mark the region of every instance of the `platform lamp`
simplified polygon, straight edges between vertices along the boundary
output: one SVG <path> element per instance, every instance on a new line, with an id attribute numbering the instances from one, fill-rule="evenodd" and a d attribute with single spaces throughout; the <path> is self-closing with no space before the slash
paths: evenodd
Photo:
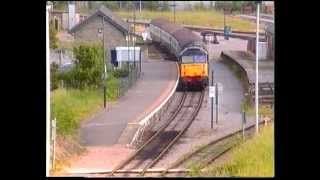
<path id="1" fill-rule="evenodd" d="M 98 34 L 100 37 L 102 33 L 102 37 L 103 51 L 103 59 L 104 69 L 103 80 L 103 84 L 104 100 L 104 107 L 106 110 L 106 80 L 107 72 L 105 53 L 106 53 L 105 50 L 105 45 L 104 30 L 104 15 L 102 18 L 102 28 L 98 28 Z"/>

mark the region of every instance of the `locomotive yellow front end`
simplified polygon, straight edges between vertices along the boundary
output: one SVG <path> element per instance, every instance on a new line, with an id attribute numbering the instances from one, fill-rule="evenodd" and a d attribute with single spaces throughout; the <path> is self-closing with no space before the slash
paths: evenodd
<path id="1" fill-rule="evenodd" d="M 208 65 L 207 56 L 205 55 L 193 55 L 191 56 L 182 56 L 182 57 L 179 64 L 180 64 L 180 84 L 185 88 L 197 88 L 197 87 L 202 89 L 206 87 L 208 84 Z"/>

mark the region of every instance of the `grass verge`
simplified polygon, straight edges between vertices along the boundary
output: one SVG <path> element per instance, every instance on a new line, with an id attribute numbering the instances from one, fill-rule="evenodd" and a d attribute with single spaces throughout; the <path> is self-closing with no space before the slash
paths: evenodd
<path id="1" fill-rule="evenodd" d="M 176 13 L 176 23 L 181 24 L 204 26 L 223 29 L 224 23 L 224 17 L 223 13 L 213 10 L 202 10 L 200 11 L 194 10 L 192 11 L 180 11 Z M 226 16 L 226 25 L 231 26 L 232 30 L 246 31 L 250 31 L 255 32 L 255 24 L 249 21 L 244 20 L 233 16 Z M 136 13 L 136 19 L 152 19 L 161 17 L 173 21 L 173 13 L 169 11 L 150 11 L 144 10 Z M 132 12 L 128 11 L 117 11 L 116 14 L 123 18 L 132 18 L 133 16 Z"/>
<path id="2" fill-rule="evenodd" d="M 263 128 L 258 135 L 248 140 L 241 144 L 230 152 L 230 157 L 224 164 L 216 166 L 215 164 L 212 164 L 207 167 L 205 171 L 200 171 L 200 168 L 194 168 L 190 174 L 189 172 L 189 176 L 212 176 L 235 177 L 274 177 L 274 129 L 272 124 Z"/>
<path id="3" fill-rule="evenodd" d="M 81 121 L 87 118 L 102 108 L 103 104 L 103 89 L 85 89 L 81 90 L 75 89 L 68 89 L 60 88 L 53 91 L 51 99 L 51 117 L 57 119 L 57 134 L 62 135 L 73 135 L 78 128 Z M 112 101 L 116 100 L 117 96 L 117 92 L 118 84 L 117 79 L 112 76 L 107 79 L 107 101 Z"/>

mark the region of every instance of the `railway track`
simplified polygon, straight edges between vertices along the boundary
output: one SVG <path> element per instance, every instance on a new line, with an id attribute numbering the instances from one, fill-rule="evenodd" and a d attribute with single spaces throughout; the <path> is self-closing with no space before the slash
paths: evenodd
<path id="1" fill-rule="evenodd" d="M 136 175 L 137 172 L 139 176 L 143 176 L 147 173 L 150 172 L 149 168 L 152 168 L 163 156 L 177 141 L 188 128 L 196 117 L 201 107 L 204 95 L 204 91 L 200 92 L 183 92 L 182 91 L 183 95 L 179 104 L 175 111 L 171 116 L 169 120 L 146 142 L 136 151 L 128 158 L 117 166 L 110 172 L 109 176 L 127 176 Z M 140 170 L 138 171 L 134 173 L 120 173 L 125 171 L 129 172 L 133 172 L 135 168 Z"/>
<path id="2" fill-rule="evenodd" d="M 168 166 L 168 167 L 157 172 L 159 176 L 163 177 L 170 173 L 174 173 L 175 176 L 182 175 L 182 176 L 186 173 L 190 171 L 190 165 L 192 164 L 197 166 L 197 168 L 202 169 L 212 163 L 217 159 L 235 147 L 242 142 L 242 129 L 235 132 L 227 135 L 211 142 L 185 155 L 172 164 Z M 255 124 L 245 127 L 245 131 L 244 135 L 245 139 L 250 138 L 254 135 L 255 131 Z M 265 121 L 261 121 L 259 124 L 265 123 Z M 176 171 L 171 171 L 175 169 Z M 181 171 L 177 171 L 178 169 Z"/>
<path id="3" fill-rule="evenodd" d="M 127 167 L 127 165 L 119 166 L 111 171 L 96 173 L 95 174 L 99 176 L 103 175 L 112 174 L 118 176 L 124 177 L 135 176 L 142 176 L 149 173 L 153 177 L 180 177 L 185 176 L 186 173 L 191 172 L 190 163 L 194 164 L 197 163 L 197 168 L 202 169 L 208 165 L 212 163 L 217 159 L 232 149 L 237 145 L 242 142 L 242 130 L 238 130 L 225 136 L 208 143 L 189 153 L 185 155 L 166 168 L 157 168 L 151 169 L 152 166 L 146 166 L 149 164 L 155 163 L 157 159 L 148 160 L 139 165 L 135 166 L 131 166 L 128 170 L 122 167 Z M 252 137 L 255 131 L 254 124 L 245 128 L 245 139 Z M 161 154 L 163 155 L 166 152 L 164 148 L 161 153 L 157 155 L 158 158 L 161 158 Z M 261 121 L 260 124 L 265 123 L 265 121 Z M 132 159 L 128 160 L 131 161 Z"/>

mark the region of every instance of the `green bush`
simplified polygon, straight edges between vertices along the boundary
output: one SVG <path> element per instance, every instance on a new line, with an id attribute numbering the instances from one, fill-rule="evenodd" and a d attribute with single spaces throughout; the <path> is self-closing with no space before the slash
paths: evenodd
<path id="1" fill-rule="evenodd" d="M 103 58 L 103 48 L 97 45 L 81 45 L 77 47 L 74 47 L 74 52 L 76 60 L 75 61 L 75 67 L 70 71 L 65 73 L 62 77 L 63 80 L 65 80 L 67 86 L 71 86 L 70 87 L 82 89 L 88 87 L 97 87 L 101 86 L 104 67 Z"/>
<path id="2" fill-rule="evenodd" d="M 109 75 L 107 79 L 106 80 L 106 87 L 107 91 L 106 92 L 107 96 L 107 100 L 110 101 L 116 100 L 118 96 L 118 94 L 119 82 L 116 77 L 113 76 L 115 75 Z"/>
<path id="3" fill-rule="evenodd" d="M 126 77 L 130 74 L 129 73 L 128 69 L 124 68 L 120 68 L 122 69 L 115 69 L 113 72 L 113 76 L 117 78 L 121 78 Z"/>
<path id="4" fill-rule="evenodd" d="M 59 69 L 58 63 L 57 65 L 54 61 L 50 66 L 50 80 L 51 84 L 50 89 L 53 90 L 58 88 L 59 82 L 59 76 L 58 67 Z"/>
<path id="5" fill-rule="evenodd" d="M 50 45 L 49 45 L 51 49 L 56 49 L 58 46 L 58 38 L 55 36 L 57 36 L 57 32 L 53 26 L 53 20 L 50 24 L 49 29 L 49 37 Z"/>

